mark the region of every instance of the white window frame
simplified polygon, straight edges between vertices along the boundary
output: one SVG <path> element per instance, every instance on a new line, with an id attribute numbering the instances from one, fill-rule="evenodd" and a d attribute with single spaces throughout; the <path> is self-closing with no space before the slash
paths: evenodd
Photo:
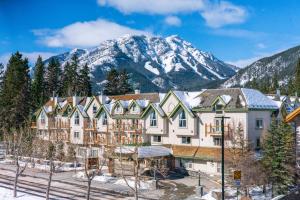
<path id="1" fill-rule="evenodd" d="M 73 135 L 74 139 L 79 139 L 79 137 L 80 133 L 77 131 L 75 131 Z"/>
<path id="2" fill-rule="evenodd" d="M 102 115 L 102 125 L 104 126 L 108 124 L 107 117 L 107 115 L 105 111 Z"/>
<path id="3" fill-rule="evenodd" d="M 222 141 L 221 137 L 213 137 L 213 142 L 214 146 L 221 146 L 222 145 Z"/>
<path id="4" fill-rule="evenodd" d="M 74 118 L 74 123 L 75 125 L 79 125 L 80 123 L 80 119 L 79 112 L 77 111 L 75 111 Z"/>
<path id="5" fill-rule="evenodd" d="M 157 116 L 155 111 L 152 111 L 150 114 L 150 127 L 157 127 Z"/>
<path id="6" fill-rule="evenodd" d="M 97 109 L 98 109 L 96 105 L 97 104 L 93 104 L 92 110 L 93 114 L 96 114 L 97 113 Z"/>
<path id="7" fill-rule="evenodd" d="M 120 114 L 122 111 L 121 107 L 118 103 L 115 108 L 115 112 L 116 114 Z"/>
<path id="8" fill-rule="evenodd" d="M 191 144 L 191 137 L 186 136 L 182 136 L 181 141 L 182 144 Z M 188 142 L 188 140 L 189 140 L 189 141 Z"/>
<path id="9" fill-rule="evenodd" d="M 161 135 L 153 135 L 153 142 L 157 143 L 161 143 L 162 142 L 161 137 Z"/>
<path id="10" fill-rule="evenodd" d="M 45 115 L 44 110 L 41 114 L 41 119 L 40 120 L 41 124 L 45 124 L 46 120 L 45 119 Z"/>
<path id="11" fill-rule="evenodd" d="M 179 120 L 179 124 L 178 122 L 179 128 L 187 128 L 187 118 L 186 113 L 184 109 L 182 109 L 178 116 Z M 184 119 L 183 117 L 184 115 Z"/>
<path id="12" fill-rule="evenodd" d="M 255 128 L 258 129 L 263 129 L 264 127 L 264 123 L 262 118 L 257 118 L 255 121 Z M 260 123 L 258 125 L 258 122 L 262 122 Z"/>

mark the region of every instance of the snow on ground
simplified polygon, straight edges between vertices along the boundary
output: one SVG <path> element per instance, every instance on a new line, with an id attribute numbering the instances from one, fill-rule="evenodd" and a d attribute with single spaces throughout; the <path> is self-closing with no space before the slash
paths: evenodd
<path id="1" fill-rule="evenodd" d="M 114 184 L 125 186 L 128 186 L 129 185 L 130 187 L 134 187 L 135 186 L 135 182 L 133 178 L 128 178 L 126 179 L 128 184 L 128 185 L 127 185 L 124 179 L 122 178 L 120 179 L 118 179 Z M 151 185 L 153 181 L 140 181 L 140 184 L 138 184 L 138 188 L 141 189 L 147 189 L 151 188 Z"/>
<path id="2" fill-rule="evenodd" d="M 17 197 L 15 199 L 13 196 L 13 190 L 12 190 L 5 188 L 0 187 L 0 199 L 3 200 L 42 200 L 45 198 L 42 198 L 28 194 L 20 192 L 17 193 Z"/>
<path id="3" fill-rule="evenodd" d="M 104 174 L 100 176 L 95 176 L 93 180 L 96 181 L 103 183 L 112 182 L 110 181 L 114 181 L 117 179 L 114 177 L 110 176 L 106 174 Z"/>

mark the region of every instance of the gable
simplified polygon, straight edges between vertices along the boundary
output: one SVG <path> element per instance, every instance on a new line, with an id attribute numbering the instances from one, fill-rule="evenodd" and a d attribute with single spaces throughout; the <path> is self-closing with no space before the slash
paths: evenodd
<path id="1" fill-rule="evenodd" d="M 164 112 L 168 115 L 171 113 L 180 102 L 180 101 L 172 91 L 170 91 L 165 97 L 163 101 L 162 101 L 160 105 Z"/>

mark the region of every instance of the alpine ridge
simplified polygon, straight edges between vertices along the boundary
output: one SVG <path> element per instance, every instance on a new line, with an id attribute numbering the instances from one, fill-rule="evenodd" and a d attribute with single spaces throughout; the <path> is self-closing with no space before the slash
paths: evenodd
<path id="1" fill-rule="evenodd" d="M 218 59 L 213 55 L 195 48 L 192 44 L 175 35 L 164 38 L 162 37 L 139 35 L 126 35 L 117 39 L 109 40 L 103 42 L 98 46 L 89 50 L 85 49 L 77 49 L 55 56 L 63 65 L 70 60 L 73 54 L 77 54 L 81 64 L 87 63 L 91 70 L 94 91 L 98 92 L 102 90 L 106 74 L 111 68 L 122 69 L 126 69 L 130 74 L 134 87 L 138 87 L 144 91 L 165 91 L 170 89 L 187 90 L 195 90 L 207 87 L 212 87 L 235 75 L 238 68 L 232 65 L 226 63 Z"/>

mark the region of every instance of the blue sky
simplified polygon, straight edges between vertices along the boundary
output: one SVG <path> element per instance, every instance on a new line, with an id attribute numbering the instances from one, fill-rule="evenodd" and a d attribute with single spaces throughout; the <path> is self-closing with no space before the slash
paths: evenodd
<path id="1" fill-rule="evenodd" d="M 45 58 L 55 54 L 64 52 L 74 48 L 90 48 L 107 39 L 111 39 L 126 34 L 142 34 L 155 35 L 164 37 L 175 34 L 190 42 L 199 49 L 211 52 L 220 59 L 233 63 L 239 66 L 243 66 L 261 57 L 275 53 L 300 44 L 300 11 L 300 0 L 278 0 L 274 1 L 268 0 L 230 0 L 226 1 L 216 0 L 71 0 L 25 0 L 0 0 L 0 62 L 6 62 L 10 54 L 18 50 L 23 53 L 32 61 L 40 54 Z"/>

